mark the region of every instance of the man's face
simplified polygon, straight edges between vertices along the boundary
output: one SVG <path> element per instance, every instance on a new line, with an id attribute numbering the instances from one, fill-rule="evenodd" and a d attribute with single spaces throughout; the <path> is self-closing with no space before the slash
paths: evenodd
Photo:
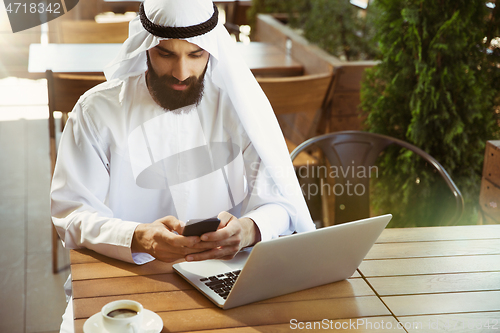
<path id="1" fill-rule="evenodd" d="M 161 41 L 156 47 L 149 50 L 147 54 L 147 62 L 148 66 L 147 79 L 148 88 L 153 98 L 159 105 L 168 110 L 175 110 L 185 106 L 199 103 L 203 93 L 203 80 L 209 57 L 209 53 L 196 45 L 183 40 L 173 39 Z"/>

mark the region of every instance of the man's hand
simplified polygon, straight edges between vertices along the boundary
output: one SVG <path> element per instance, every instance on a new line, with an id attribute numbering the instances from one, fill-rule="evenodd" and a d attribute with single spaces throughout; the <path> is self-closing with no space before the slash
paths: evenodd
<path id="1" fill-rule="evenodd" d="M 181 234 L 184 227 L 183 223 L 173 216 L 167 216 L 149 224 L 141 224 L 137 226 L 134 233 L 131 247 L 133 252 L 142 252 L 147 253 L 159 260 L 167 262 L 171 262 L 183 258 L 188 254 L 197 253 L 206 249 L 195 248 L 195 244 L 200 243 L 200 238 L 196 236 L 187 237 L 180 235 L 176 235 L 173 230 Z"/>
<path id="2" fill-rule="evenodd" d="M 194 244 L 192 248 L 205 250 L 202 253 L 193 253 L 186 256 L 186 261 L 196 261 L 210 259 L 231 259 L 244 247 L 253 245 L 260 240 L 260 231 L 254 222 L 249 218 L 243 218 L 239 219 L 227 212 L 222 212 L 217 216 L 221 221 L 218 230 L 214 232 L 207 233 L 201 236 L 201 242 Z"/>

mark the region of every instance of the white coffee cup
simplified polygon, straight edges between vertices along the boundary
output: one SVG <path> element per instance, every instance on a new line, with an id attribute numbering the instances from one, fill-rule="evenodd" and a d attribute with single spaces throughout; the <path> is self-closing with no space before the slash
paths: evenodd
<path id="1" fill-rule="evenodd" d="M 101 311 L 103 326 L 109 333 L 140 333 L 143 319 L 143 306 L 138 302 L 130 300 L 117 300 L 119 301 L 114 301 L 107 304 L 102 307 Z"/>

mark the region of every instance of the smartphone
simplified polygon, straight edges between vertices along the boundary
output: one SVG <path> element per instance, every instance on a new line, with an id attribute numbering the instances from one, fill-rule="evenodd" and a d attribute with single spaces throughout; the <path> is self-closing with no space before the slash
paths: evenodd
<path id="1" fill-rule="evenodd" d="M 183 236 L 200 236 L 205 233 L 210 232 L 216 231 L 220 223 L 220 219 L 216 218 L 209 218 L 207 219 L 194 219 L 188 220 L 184 228 L 183 232 Z"/>

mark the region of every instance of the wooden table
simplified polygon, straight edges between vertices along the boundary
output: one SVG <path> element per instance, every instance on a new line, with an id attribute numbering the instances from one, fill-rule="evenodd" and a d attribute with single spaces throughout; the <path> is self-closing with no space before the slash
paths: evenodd
<path id="1" fill-rule="evenodd" d="M 463 226 L 396 229 L 388 229 L 384 231 L 359 268 L 367 282 L 371 285 L 396 318 L 408 327 L 407 332 L 434 332 L 433 328 L 437 325 L 441 331 L 460 332 L 494 332 L 493 327 L 496 322 L 496 330 L 500 330 L 500 225 L 481 225 L 477 226 Z M 413 327 L 419 324 L 424 325 L 420 329 Z M 490 329 L 485 327 L 489 319 Z M 476 329 L 472 329 L 474 323 L 478 325 Z"/>
<path id="2" fill-rule="evenodd" d="M 53 72 L 76 73 L 86 73 L 101 74 L 104 67 L 112 61 L 120 50 L 121 44 L 110 44 L 101 43 L 97 44 L 30 44 L 28 72 L 33 73 L 43 73 L 48 69 L 52 69 Z M 249 44 L 237 43 L 237 49 L 252 71 L 255 75 L 266 76 L 290 76 L 303 74 L 303 66 L 272 44 L 256 42 L 252 42 Z"/>
<path id="3" fill-rule="evenodd" d="M 207 332 L 289 332 L 301 325 L 316 322 L 329 328 L 351 332 L 386 332 L 395 330 L 397 324 L 405 326 L 397 332 L 431 332 L 437 324 L 443 331 L 446 324 L 454 327 L 451 332 L 491 332 L 495 324 L 500 330 L 500 225 L 474 226 L 386 229 L 352 278 L 346 280 L 228 310 L 221 310 L 172 271 L 171 264 L 156 262 L 138 266 L 107 258 L 88 250 L 71 251 L 71 266 L 73 282 L 75 331 L 80 333 L 86 319 L 98 311 L 105 303 L 118 299 L 134 299 L 161 316 L 164 323 L 164 332 L 202 331 Z M 480 325 L 481 329 L 472 330 L 467 326 Z"/>

